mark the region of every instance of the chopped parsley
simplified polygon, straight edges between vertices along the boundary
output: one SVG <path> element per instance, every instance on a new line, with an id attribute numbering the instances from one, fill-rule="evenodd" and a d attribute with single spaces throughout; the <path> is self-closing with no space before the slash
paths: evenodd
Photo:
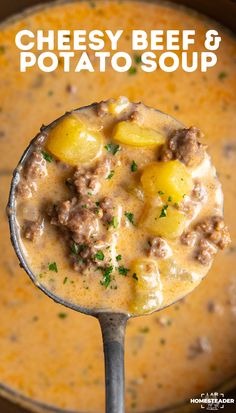
<path id="1" fill-rule="evenodd" d="M 148 326 L 143 326 L 145 327 L 142 327 L 139 329 L 140 333 L 145 334 L 149 332 L 150 330 Z"/>
<path id="2" fill-rule="evenodd" d="M 63 284 L 66 284 L 68 280 L 68 277 L 65 277 L 63 281 Z"/>
<path id="3" fill-rule="evenodd" d="M 111 171 L 107 177 L 106 179 L 110 180 L 113 176 L 114 176 L 115 172 L 116 171 L 112 170 Z"/>
<path id="4" fill-rule="evenodd" d="M 132 278 L 133 278 L 137 281 L 138 281 L 138 277 L 136 273 L 133 273 Z"/>
<path id="5" fill-rule="evenodd" d="M 122 258 L 122 256 L 121 255 L 117 255 L 116 257 L 116 261 L 120 261 Z"/>
<path id="6" fill-rule="evenodd" d="M 87 204 L 84 204 L 83 203 L 82 208 L 87 209 L 88 208 Z"/>
<path id="7" fill-rule="evenodd" d="M 218 78 L 219 80 L 223 80 L 228 76 L 226 72 L 223 71 L 218 74 Z"/>
<path id="8" fill-rule="evenodd" d="M 137 68 L 133 66 L 132 65 L 128 71 L 129 75 L 135 75 L 137 72 Z"/>
<path id="9" fill-rule="evenodd" d="M 104 259 L 104 253 L 101 251 L 99 251 L 95 254 L 95 258 L 100 261 L 103 261 Z"/>
<path id="10" fill-rule="evenodd" d="M 133 160 L 131 164 L 131 167 L 130 168 L 132 172 L 136 172 L 138 168 L 138 167 L 135 161 Z"/>
<path id="11" fill-rule="evenodd" d="M 59 314 L 58 312 L 58 317 L 62 319 L 66 318 L 68 314 L 61 312 Z"/>
<path id="12" fill-rule="evenodd" d="M 116 229 L 118 226 L 118 219 L 115 215 L 109 223 L 109 225 Z"/>
<path id="13" fill-rule="evenodd" d="M 105 148 L 106 150 L 114 155 L 120 150 L 120 146 L 118 144 L 110 143 L 106 145 Z"/>
<path id="14" fill-rule="evenodd" d="M 51 163 L 53 161 L 53 157 L 48 153 L 45 151 L 41 151 L 42 154 L 44 159 L 48 162 Z"/>
<path id="15" fill-rule="evenodd" d="M 168 198 L 168 202 L 172 202 L 172 196 L 169 196 Z"/>
<path id="16" fill-rule="evenodd" d="M 90 1 L 89 4 L 91 8 L 96 8 L 96 3 L 94 1 Z"/>
<path id="17" fill-rule="evenodd" d="M 71 247 L 71 250 L 72 254 L 77 255 L 79 251 L 78 245 L 74 242 L 73 243 Z"/>
<path id="18" fill-rule="evenodd" d="M 135 54 L 134 57 L 134 61 L 136 64 L 140 64 L 142 61 L 142 56 L 137 54 Z"/>
<path id="19" fill-rule="evenodd" d="M 48 269 L 51 271 L 53 271 L 57 273 L 58 271 L 57 265 L 56 262 L 53 262 L 48 264 Z"/>
<path id="20" fill-rule="evenodd" d="M 100 202 L 98 201 L 96 202 L 95 203 L 97 207 L 100 206 Z"/>
<path id="21" fill-rule="evenodd" d="M 167 213 L 168 205 L 164 205 L 161 210 L 161 212 L 159 218 L 166 217 L 167 215 Z"/>
<path id="22" fill-rule="evenodd" d="M 1 45 L 0 48 L 0 55 L 3 55 L 4 54 L 6 49 L 5 46 Z"/>
<path id="23" fill-rule="evenodd" d="M 125 211 L 124 216 L 125 214 L 125 216 L 130 222 L 131 223 L 134 225 L 134 214 L 130 212 Z"/>
<path id="24" fill-rule="evenodd" d="M 159 195 L 164 195 L 164 192 L 160 190 L 158 192 Z"/>
<path id="25" fill-rule="evenodd" d="M 127 276 L 127 275 L 130 270 L 129 269 L 124 267 L 125 266 L 119 266 L 118 269 L 119 274 L 124 275 L 122 276 Z"/>
<path id="26" fill-rule="evenodd" d="M 99 267 L 99 268 L 103 273 L 103 280 L 101 281 L 100 282 L 101 285 L 105 286 L 106 289 L 109 285 L 111 281 L 111 274 L 113 270 L 113 266 L 108 266 L 110 267 Z"/>

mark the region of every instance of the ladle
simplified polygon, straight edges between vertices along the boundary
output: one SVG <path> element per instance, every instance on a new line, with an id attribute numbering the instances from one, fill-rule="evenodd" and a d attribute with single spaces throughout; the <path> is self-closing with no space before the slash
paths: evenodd
<path id="1" fill-rule="evenodd" d="M 79 312 L 96 317 L 99 321 L 102 332 L 105 361 L 106 389 L 106 413 L 124 413 L 125 409 L 124 402 L 124 338 L 126 324 L 131 315 L 124 313 L 107 312 L 100 310 L 93 310 L 90 308 L 80 307 L 61 298 L 50 291 L 44 286 L 40 284 L 37 278 L 29 266 L 20 241 L 19 228 L 16 218 L 16 188 L 20 178 L 20 173 L 25 161 L 34 149 L 35 145 L 43 134 L 43 132 L 53 126 L 67 114 L 66 114 L 46 127 L 42 127 L 40 132 L 31 142 L 21 158 L 13 174 L 10 191 L 8 206 L 8 214 L 10 229 L 10 237 L 17 256 L 20 262 L 20 266 L 24 269 L 36 286 L 42 290 L 45 294 L 58 303 Z"/>

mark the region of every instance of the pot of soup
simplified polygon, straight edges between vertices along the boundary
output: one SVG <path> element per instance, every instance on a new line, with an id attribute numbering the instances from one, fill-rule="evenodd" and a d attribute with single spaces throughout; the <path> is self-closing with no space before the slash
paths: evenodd
<path id="1" fill-rule="evenodd" d="M 102 345 L 99 328 L 96 320 L 74 312 L 50 301 L 37 290 L 20 269 L 10 243 L 5 209 L 12 172 L 22 152 L 43 122 L 48 124 L 68 110 L 112 97 L 127 96 L 131 102 L 141 101 L 171 115 L 184 124 L 198 126 L 205 134 L 204 140 L 222 182 L 225 199 L 225 216 L 232 238 L 232 244 L 218 255 L 208 276 L 192 294 L 177 304 L 148 316 L 130 320 L 127 327 L 126 346 L 126 409 L 127 413 L 162 412 L 184 412 L 197 411 L 200 405 L 189 401 L 214 392 L 234 395 L 236 368 L 235 348 L 236 342 L 236 279 L 235 275 L 236 231 L 234 216 L 235 181 L 232 171 L 236 160 L 235 117 L 235 64 L 236 42 L 232 31 L 235 19 L 236 4 L 231 1 L 216 1 L 213 10 L 209 2 L 179 1 L 173 3 L 162 1 L 102 1 L 62 1 L 44 5 L 38 1 L 16 1 L 1 7 L 2 20 L 0 38 L 1 92 L 0 115 L 0 146 L 1 150 L 0 173 L 1 244 L 0 263 L 1 272 L 0 283 L 0 392 L 3 398 L 0 402 L 1 411 L 20 413 L 26 411 L 55 413 L 100 413 L 104 411 L 104 379 Z M 206 29 L 217 29 L 222 37 L 222 44 L 217 52 L 218 64 L 206 73 L 199 72 L 187 73 L 180 70 L 172 73 L 161 72 L 145 73 L 140 70 L 140 55 L 134 53 L 132 70 L 122 74 L 109 69 L 104 73 L 66 73 L 59 69 L 52 73 L 44 73 L 35 68 L 25 73 L 19 73 L 19 56 L 14 41 L 16 33 L 23 28 L 38 29 L 82 29 L 107 28 L 108 22 L 111 29 L 116 30 L 122 27 L 127 33 L 122 45 L 123 49 L 129 51 L 129 28 L 195 29 L 197 33 L 196 47 L 200 45 Z M 52 275 L 56 267 L 56 256 L 51 256 Z M 34 210 L 22 211 L 33 220 Z M 225 409 L 233 412 L 235 406 L 228 404 Z M 23 7 L 37 6 L 22 12 Z"/>

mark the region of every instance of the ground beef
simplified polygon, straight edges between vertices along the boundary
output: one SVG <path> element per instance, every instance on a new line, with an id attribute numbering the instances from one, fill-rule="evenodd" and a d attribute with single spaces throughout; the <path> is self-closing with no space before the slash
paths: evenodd
<path id="1" fill-rule="evenodd" d="M 196 243 L 198 234 L 194 231 L 186 231 L 182 234 L 181 238 L 181 242 L 185 245 L 193 247 Z"/>
<path id="2" fill-rule="evenodd" d="M 182 234 L 181 238 L 181 242 L 185 245 L 190 246 L 194 248 L 193 253 L 196 258 L 201 264 L 205 265 L 209 265 L 217 251 L 218 248 L 223 249 L 229 245 L 230 241 L 230 236 L 227 228 L 224 223 L 223 218 L 219 216 L 213 216 L 206 219 L 196 224 L 193 231 L 187 231 Z"/>
<path id="3" fill-rule="evenodd" d="M 37 180 L 47 175 L 46 161 L 41 153 L 35 150 L 29 157 L 23 166 L 23 170 L 21 178 L 17 186 L 17 194 L 25 199 L 32 197 L 32 191 L 37 190 Z"/>
<path id="4" fill-rule="evenodd" d="M 101 179 L 105 178 L 109 175 L 111 164 L 110 160 L 107 158 L 98 162 L 94 168 L 85 168 L 80 166 L 76 168 L 72 181 L 75 187 L 77 192 L 82 196 L 90 194 L 95 194 L 99 191 L 101 184 Z"/>
<path id="5" fill-rule="evenodd" d="M 41 178 L 47 175 L 46 162 L 46 161 L 41 153 L 39 152 L 34 151 L 28 159 L 25 164 L 24 169 L 24 177 L 28 180 L 35 180 L 39 178 Z"/>
<path id="6" fill-rule="evenodd" d="M 212 260 L 213 256 L 216 254 L 217 250 L 216 246 L 215 246 L 210 242 L 206 239 L 205 240 L 204 238 L 200 240 L 197 251 L 196 257 L 199 262 L 204 265 L 209 265 Z"/>
<path id="7" fill-rule="evenodd" d="M 74 197 L 70 200 L 64 201 L 55 206 L 52 213 L 51 219 L 51 223 L 55 225 L 62 226 L 69 230 L 71 232 L 71 236 L 74 242 L 82 243 L 86 240 L 93 236 L 96 236 L 99 230 L 99 225 L 97 213 L 97 208 L 95 203 L 88 197 L 76 198 L 78 197 Z"/>
<path id="8" fill-rule="evenodd" d="M 161 160 L 168 161 L 173 159 L 177 159 L 184 163 L 185 165 L 190 166 L 195 166 L 199 164 L 203 160 L 205 152 L 204 146 L 198 141 L 203 136 L 201 132 L 198 128 L 194 127 L 190 127 L 189 129 L 181 129 L 177 130 L 171 135 L 163 149 L 161 153 Z"/>
<path id="9" fill-rule="evenodd" d="M 163 239 L 159 237 L 153 237 L 155 238 L 148 240 L 149 249 L 148 247 L 147 253 L 150 257 L 151 256 L 159 258 L 165 258 L 167 257 L 169 252 L 169 248 L 167 242 Z"/>
<path id="10" fill-rule="evenodd" d="M 42 235 L 44 230 L 44 221 L 42 220 L 39 220 L 35 221 L 26 221 L 23 228 L 24 237 L 29 240 L 31 241 L 35 241 L 39 239 Z"/>
<path id="11" fill-rule="evenodd" d="M 102 218 L 103 222 L 108 223 L 110 223 L 111 222 L 113 217 L 114 217 L 114 208 L 112 199 L 108 197 L 104 197 L 99 203 L 99 207 L 101 208 L 102 212 Z"/>
<path id="12" fill-rule="evenodd" d="M 206 238 L 214 244 L 221 249 L 223 249 L 227 247 L 230 243 L 230 235 L 227 227 L 224 222 L 222 217 L 220 216 L 214 216 L 212 217 L 206 218 L 206 219 L 196 225 L 195 229 L 201 233 Z"/>

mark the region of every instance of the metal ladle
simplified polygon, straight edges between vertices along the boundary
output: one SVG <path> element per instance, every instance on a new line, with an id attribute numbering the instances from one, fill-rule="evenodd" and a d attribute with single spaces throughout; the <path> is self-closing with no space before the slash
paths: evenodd
<path id="1" fill-rule="evenodd" d="M 8 204 L 8 217 L 10 229 L 10 237 L 17 256 L 20 262 L 20 266 L 26 271 L 33 283 L 55 302 L 82 313 L 96 317 L 99 321 L 102 333 L 105 362 L 106 390 L 106 413 L 124 413 L 125 409 L 124 402 L 124 341 L 125 329 L 127 321 L 131 316 L 126 313 L 118 313 L 110 312 L 88 308 L 78 306 L 63 299 L 54 294 L 39 282 L 37 278 L 28 265 L 20 239 L 19 227 L 16 218 L 16 188 L 20 178 L 20 172 L 26 160 L 34 150 L 36 144 L 44 132 L 52 127 L 59 121 L 69 113 L 67 113 L 46 127 L 42 127 L 40 132 L 31 142 L 23 154 L 16 168 L 13 173 Z M 182 127 L 182 125 L 168 115 L 166 115 L 171 120 Z"/>

